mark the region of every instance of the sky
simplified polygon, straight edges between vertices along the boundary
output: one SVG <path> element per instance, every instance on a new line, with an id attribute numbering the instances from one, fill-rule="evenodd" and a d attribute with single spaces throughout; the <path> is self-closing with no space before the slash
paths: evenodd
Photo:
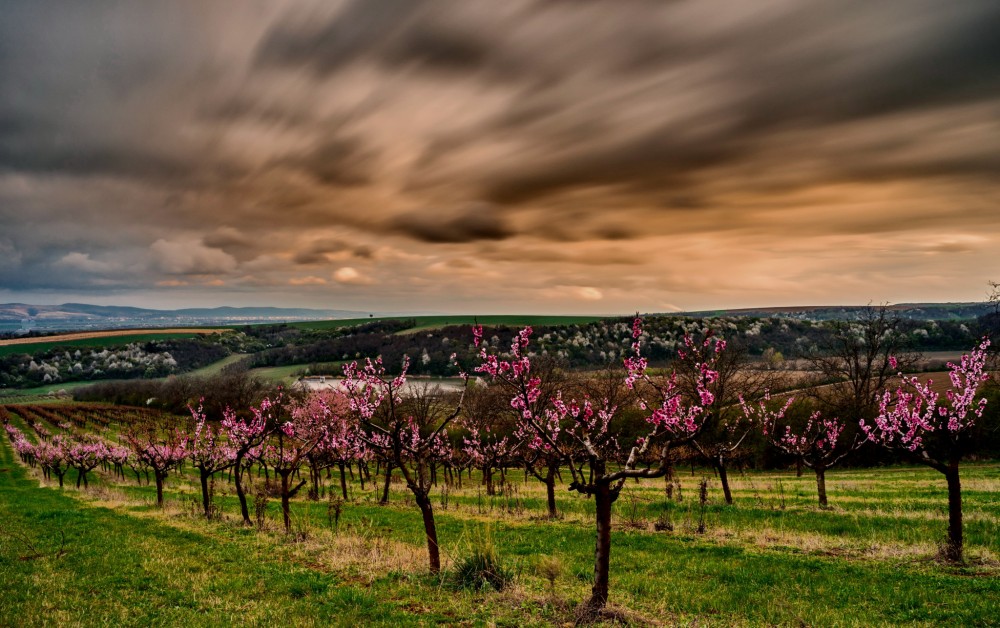
<path id="1" fill-rule="evenodd" d="M 441 0 L 66 2 L 0 0 L 0 300 L 50 304 L 67 301 L 159 307 L 262 305 L 412 312 L 605 314 L 808 304 L 848 304 L 984 300 L 989 280 L 1000 280 L 1000 9 L 996 0 Z"/>

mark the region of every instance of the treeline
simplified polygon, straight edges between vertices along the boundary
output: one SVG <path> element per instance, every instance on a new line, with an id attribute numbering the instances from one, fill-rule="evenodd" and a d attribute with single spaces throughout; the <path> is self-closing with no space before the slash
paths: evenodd
<path id="1" fill-rule="evenodd" d="M 473 347 L 471 329 L 467 326 L 451 326 L 432 330 L 398 333 L 412 327 L 412 321 L 386 321 L 381 325 L 359 326 L 337 336 L 313 340 L 301 335 L 287 335 L 279 329 L 271 332 L 272 342 L 283 338 L 288 344 L 263 350 L 246 359 L 244 366 L 248 368 L 342 362 L 381 355 L 389 372 L 397 372 L 406 354 L 411 358 L 410 372 L 418 375 L 449 376 L 456 372 L 450 361 L 451 354 L 456 353 L 461 364 L 466 368 L 475 361 L 477 350 Z M 804 320 L 769 318 L 724 317 L 707 319 L 672 317 L 649 317 L 644 337 L 648 343 L 647 356 L 653 364 L 664 365 L 675 357 L 684 336 L 690 334 L 702 335 L 711 331 L 721 337 L 740 341 L 750 355 L 773 361 L 778 368 L 783 360 L 807 358 L 826 349 L 832 335 L 862 325 L 857 322 L 830 321 L 821 323 Z M 557 357 L 570 369 L 590 369 L 621 362 L 628 348 L 629 322 L 623 318 L 605 320 L 583 325 L 565 325 L 535 328 L 538 355 Z M 924 321 L 900 320 L 898 328 L 901 348 L 911 351 L 945 351 L 967 349 L 987 330 L 988 321 Z M 508 347 L 516 329 L 511 327 L 485 327 L 486 343 L 502 350 Z"/>
<path id="2" fill-rule="evenodd" d="M 454 353 L 467 370 L 477 357 L 468 325 L 417 331 L 414 319 L 387 319 L 349 327 L 312 329 L 283 324 L 251 326 L 217 336 L 147 342 L 100 350 L 53 346 L 27 354 L 0 356 L 0 387 L 23 388 L 58 382 L 148 378 L 184 373 L 210 364 L 234 352 L 250 354 L 236 366 L 236 370 L 263 367 L 340 363 L 381 355 L 389 372 L 398 372 L 404 355 L 410 355 L 412 374 L 443 377 L 456 374 L 449 357 Z M 781 318 L 655 316 L 647 318 L 644 334 L 649 359 L 653 365 L 664 365 L 674 358 L 684 335 L 714 333 L 722 338 L 740 341 L 750 355 L 778 369 L 791 364 L 788 360 L 808 359 L 827 350 L 832 335 L 862 328 L 862 321 L 815 321 Z M 593 323 L 536 327 L 534 352 L 542 356 L 553 356 L 572 369 L 591 369 L 621 362 L 628 350 L 629 322 L 625 319 L 607 319 Z M 973 321 L 937 321 L 897 320 L 901 349 L 926 352 L 964 350 L 999 324 L 1000 316 L 993 312 Z M 501 326 L 484 329 L 486 343 L 502 351 L 508 347 L 515 329 Z"/>
<path id="3" fill-rule="evenodd" d="M 416 322 L 412 320 L 388 320 L 374 322 L 346 329 L 338 336 L 305 343 L 295 343 L 264 350 L 250 356 L 241 362 L 242 367 L 251 368 L 328 363 L 362 359 L 381 355 L 386 366 L 391 372 L 398 372 L 404 356 L 409 355 L 412 361 L 410 372 L 416 374 L 445 376 L 457 373 L 450 363 L 450 355 L 455 352 L 466 358 L 471 357 L 472 334 L 469 326 L 456 326 L 422 332 L 398 333 L 412 328 Z M 503 332 L 508 338 L 514 333 L 511 329 Z"/>
<path id="4" fill-rule="evenodd" d="M 189 414 L 189 407 L 197 407 L 204 399 L 205 415 L 212 420 L 221 420 L 224 408 L 246 408 L 258 403 L 264 397 L 278 395 L 279 384 L 253 375 L 244 370 L 228 370 L 215 375 L 203 377 L 185 375 L 158 380 L 136 380 L 99 382 L 73 391 L 74 400 L 82 402 L 102 401 L 119 405 L 155 408 L 173 414 L 184 415 Z M 281 391 L 287 397 L 302 394 L 294 390 Z"/>
<path id="5" fill-rule="evenodd" d="M 55 344 L 30 354 L 12 354 L 0 356 L 0 387 L 22 388 L 52 383 L 112 379 L 155 378 L 197 369 L 222 359 L 230 353 L 230 349 L 215 338 L 198 337 L 132 343 L 104 348 L 95 348 Z"/>

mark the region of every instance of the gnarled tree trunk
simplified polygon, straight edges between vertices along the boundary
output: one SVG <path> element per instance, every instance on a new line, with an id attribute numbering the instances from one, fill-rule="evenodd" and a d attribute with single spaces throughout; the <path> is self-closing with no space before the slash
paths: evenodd
<path id="1" fill-rule="evenodd" d="M 244 525 L 249 526 L 253 525 L 250 517 L 246 495 L 242 482 L 242 477 L 245 470 L 242 465 L 242 460 L 238 459 L 235 466 L 234 473 L 234 483 L 239 502 Z"/>
<path id="2" fill-rule="evenodd" d="M 342 492 L 342 496 L 345 501 L 348 499 L 348 493 L 346 475 L 345 467 L 345 463 L 343 461 L 339 462 L 340 481 Z"/>
<path id="3" fill-rule="evenodd" d="M 162 507 L 164 503 L 163 498 L 163 482 L 165 478 L 165 474 L 159 471 L 154 471 L 154 475 L 156 487 L 157 499 L 157 506 Z"/>
<path id="4" fill-rule="evenodd" d="M 818 496 L 819 505 L 825 509 L 828 505 L 825 478 L 825 474 L 826 468 L 822 466 L 818 466 L 814 468 L 816 476 Z"/>
<path id="5" fill-rule="evenodd" d="M 594 581 L 592 589 L 592 596 L 586 605 L 595 611 L 604 608 L 608 602 L 611 540 L 611 515 L 614 498 L 609 484 L 605 482 L 599 482 L 594 493 L 596 509 L 595 517 L 596 521 L 596 533 L 594 575 Z"/>
<path id="6" fill-rule="evenodd" d="M 554 519 L 558 517 L 555 494 L 555 483 L 556 473 L 558 468 L 558 464 L 549 464 L 544 482 L 546 487 L 548 515 L 549 519 Z"/>
<path id="7" fill-rule="evenodd" d="M 726 504 L 731 505 L 733 504 L 733 499 L 728 479 L 728 472 L 725 463 L 721 457 L 715 462 L 715 465 L 723 491 Z"/>
<path id="8" fill-rule="evenodd" d="M 210 506 L 208 480 L 211 474 L 207 473 L 204 469 L 200 469 L 200 480 L 202 492 L 202 498 L 204 513 L 207 519 L 211 517 Z"/>
<path id="9" fill-rule="evenodd" d="M 389 495 L 390 484 L 393 467 L 390 463 L 386 465 L 383 493 L 379 502 L 379 504 L 384 505 L 388 503 Z"/>
<path id="10" fill-rule="evenodd" d="M 963 522 L 961 489 L 958 462 L 952 461 L 945 472 L 948 488 L 949 516 L 948 540 L 944 556 L 949 560 L 960 563 L 963 559 Z"/>
<path id="11" fill-rule="evenodd" d="M 421 510 L 425 531 L 428 552 L 430 572 L 435 575 L 439 574 L 441 569 L 440 556 L 435 522 L 432 505 L 430 498 L 421 491 L 414 491 L 417 504 Z"/>

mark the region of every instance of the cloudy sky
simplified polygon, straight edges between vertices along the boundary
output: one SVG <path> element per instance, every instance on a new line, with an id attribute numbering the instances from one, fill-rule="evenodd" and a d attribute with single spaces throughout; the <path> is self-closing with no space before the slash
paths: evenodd
<path id="1" fill-rule="evenodd" d="M 982 300 L 988 279 L 1000 280 L 1000 8 L 996 0 L 503 0 L 405 0 L 185 2 L 0 2 L 0 301 L 55 303 L 67 300 L 163 307 L 197 305 L 291 305 L 386 311 L 615 313 L 771 305 Z"/>

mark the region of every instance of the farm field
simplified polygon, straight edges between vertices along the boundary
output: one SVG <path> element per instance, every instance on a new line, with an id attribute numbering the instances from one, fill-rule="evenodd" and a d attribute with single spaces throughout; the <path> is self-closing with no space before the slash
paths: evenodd
<path id="1" fill-rule="evenodd" d="M 229 332 L 229 328 L 152 328 L 148 329 L 115 330 L 61 334 L 52 336 L 8 339 L 0 340 L 0 356 L 16 353 L 30 353 L 37 349 L 55 345 L 70 347 L 112 347 L 138 342 L 186 338 L 190 338 L 203 335 Z"/>
<path id="2" fill-rule="evenodd" d="M 403 483 L 390 483 L 389 505 L 377 505 L 382 486 L 374 475 L 363 491 L 354 472 L 346 503 L 330 499 L 330 479 L 318 501 L 292 500 L 293 533 L 284 534 L 276 499 L 259 498 L 256 529 L 241 527 L 231 484 L 220 474 L 215 485 L 220 517 L 208 523 L 201 517 L 198 479 L 189 467 L 167 478 L 165 508 L 156 509 L 154 488 L 99 471 L 91 474 L 90 489 L 75 489 L 75 472 L 68 473 L 64 490 L 19 462 L 5 438 L 0 446 L 0 577 L 5 586 L 0 601 L 0 624 L 245 625 L 437 625 L 561 625 L 574 620 L 573 607 L 588 596 L 593 566 L 593 502 L 557 487 L 559 520 L 546 520 L 543 485 L 511 469 L 497 495 L 487 495 L 477 474 L 433 493 L 444 564 L 441 580 L 428 575 L 420 515 Z M 626 621 L 639 625 L 994 625 L 1000 605 L 1000 465 L 993 462 L 963 465 L 967 563 L 952 567 L 934 559 L 948 519 L 943 476 L 926 468 L 904 467 L 829 471 L 827 481 L 831 509 L 817 507 L 814 478 L 789 472 L 732 473 L 735 504 L 726 507 L 710 470 L 679 468 L 672 498 L 666 498 L 663 479 L 629 483 L 614 508 L 611 606 Z M 455 566 L 486 537 L 515 579 L 504 591 L 478 592 L 455 583 Z M 103 406 L 52 406 L 41 409 L 85 418 L 86 431 L 107 423 L 111 436 L 126 413 Z M 11 422 L 31 437 L 32 431 L 13 406 Z M 708 477 L 708 501 L 700 503 L 697 485 Z M 261 490 L 265 478 L 255 472 L 252 482 Z M 44 419 L 53 434 L 61 428 Z"/>
<path id="3" fill-rule="evenodd" d="M 251 369 L 249 373 L 263 378 L 285 384 L 291 384 L 298 380 L 302 372 L 309 368 L 309 364 L 297 364 L 291 365 L 272 367 L 262 367 Z"/>

